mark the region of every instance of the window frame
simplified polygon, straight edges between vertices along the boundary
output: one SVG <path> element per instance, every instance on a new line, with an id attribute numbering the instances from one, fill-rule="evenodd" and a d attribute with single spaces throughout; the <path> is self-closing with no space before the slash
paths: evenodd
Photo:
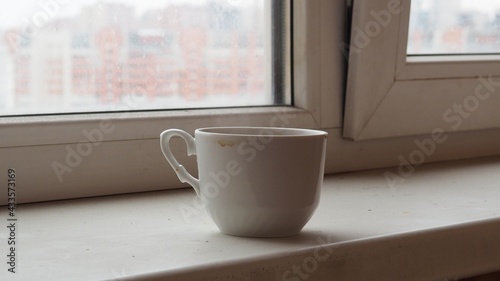
<path id="1" fill-rule="evenodd" d="M 180 182 L 162 155 L 159 146 L 159 135 L 161 131 L 174 127 L 184 129 L 191 133 L 198 127 L 234 125 L 268 126 L 274 117 L 282 117 L 280 126 L 322 129 L 329 133 L 328 139 L 325 174 L 337 173 L 399 166 L 405 173 L 400 175 L 400 181 L 411 180 L 411 175 L 418 172 L 418 166 L 424 163 L 489 156 L 500 155 L 500 130 L 482 130 L 450 133 L 446 135 L 446 142 L 435 145 L 433 153 L 425 155 L 424 161 L 408 166 L 408 159 L 422 148 L 416 144 L 429 139 L 430 134 L 353 141 L 345 137 L 346 129 L 343 125 L 349 108 L 344 109 L 344 103 L 353 97 L 346 96 L 346 67 L 345 52 L 348 14 L 345 0 L 293 0 L 293 37 L 288 39 L 293 42 L 291 71 L 294 96 L 294 106 L 235 108 L 124 113 L 33 117 L 24 117 L 0 121 L 0 184 L 7 182 L 7 168 L 17 169 L 17 203 L 23 203 L 170 189 L 189 187 Z M 97 129 L 102 120 L 110 120 L 117 125 L 112 134 L 107 134 L 104 141 L 94 148 L 93 152 L 60 183 L 51 167 L 53 161 L 65 161 L 68 146 L 73 147 L 83 141 L 82 129 Z M 172 140 L 172 146 L 177 158 L 189 171 L 195 171 L 196 159 L 186 155 L 185 144 L 180 140 Z M 0 192 L 0 206 L 6 203 L 6 192 Z M 387 170 L 383 169 L 379 171 L 382 178 Z"/>
<path id="2" fill-rule="evenodd" d="M 320 28 L 321 20 L 316 16 L 324 7 L 343 6 L 343 2 L 291 0 L 286 7 L 287 15 L 285 20 L 290 27 L 293 7 L 293 21 L 294 36 L 288 33 L 287 40 L 294 45 L 293 54 L 288 54 L 290 59 L 285 75 L 293 79 L 294 97 L 294 106 L 197 109 L 139 112 L 121 112 L 0 118 L 0 159 L 0 180 L 7 176 L 1 172 L 13 167 L 18 172 L 18 203 L 23 203 L 149 191 L 184 187 L 161 154 L 159 143 L 159 133 L 169 128 L 178 128 L 193 133 L 196 128 L 215 126 L 279 126 L 324 129 L 340 126 L 342 104 L 337 97 L 331 94 L 331 88 L 341 84 L 341 74 L 337 80 L 316 75 L 321 70 L 333 69 L 330 73 L 337 72 L 335 56 L 323 63 L 317 53 L 322 37 L 332 38 L 331 34 Z M 195 157 L 187 157 L 184 143 L 173 140 L 172 145 L 180 161 L 190 170 L 196 171 Z M 319 48 L 323 53 L 330 52 L 329 48 L 334 47 L 334 40 L 328 39 L 328 45 Z M 333 23 L 335 19 L 327 15 L 326 21 Z M 336 102 L 336 110 L 331 110 L 331 102 Z M 314 28 L 314 32 L 304 32 L 310 28 Z M 337 31 L 338 39 L 343 35 Z M 286 85 L 287 89 L 291 89 L 293 85 Z M 0 204 L 6 204 L 1 197 Z"/>
<path id="3" fill-rule="evenodd" d="M 358 0 L 354 3 L 347 89 L 344 137 L 355 141 L 430 134 L 437 129 L 446 133 L 451 133 L 500 128 L 500 119 L 496 110 L 500 105 L 500 97 L 493 95 L 495 89 L 491 90 L 491 84 L 484 83 L 484 80 L 493 81 L 500 75 L 500 70 L 496 67 L 500 61 L 500 56 L 457 56 L 458 61 L 450 61 L 449 56 L 445 61 L 443 56 L 433 57 L 420 56 L 407 58 L 406 54 L 411 1 L 397 0 Z M 456 112 L 456 105 L 472 109 L 465 113 Z M 357 44 L 364 31 L 367 39 L 367 44 Z M 389 20 L 380 15 L 389 12 L 391 16 Z M 395 13 L 391 6 L 400 8 L 400 12 Z M 488 98 L 480 98 L 488 95 Z"/>

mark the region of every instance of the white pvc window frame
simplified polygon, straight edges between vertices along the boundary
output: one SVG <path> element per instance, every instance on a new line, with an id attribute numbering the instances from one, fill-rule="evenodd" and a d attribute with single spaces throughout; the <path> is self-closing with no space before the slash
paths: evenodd
<path id="1" fill-rule="evenodd" d="M 354 1 L 345 115 L 345 119 L 343 136 L 353 140 L 384 139 L 388 138 L 432 134 L 432 132 L 451 133 L 500 128 L 500 67 L 500 56 L 452 56 L 406 57 L 411 0 L 357 0 Z"/>
<path id="2" fill-rule="evenodd" d="M 435 134 L 407 135 L 414 132 L 402 131 L 402 137 L 382 137 L 372 135 L 373 139 L 358 141 L 349 140 L 344 136 L 353 129 L 348 127 L 353 109 L 352 83 L 366 79 L 349 73 L 349 91 L 344 109 L 345 59 L 345 0 L 293 0 L 293 40 L 293 51 L 291 64 L 293 80 L 293 92 L 294 106 L 189 110 L 180 110 L 164 112 L 148 112 L 32 117 L 0 120 L 0 206 L 7 202 L 1 184 L 7 182 L 7 168 L 15 168 L 17 173 L 17 202 L 21 203 L 179 188 L 184 187 L 161 154 L 158 135 L 165 129 L 178 128 L 191 132 L 200 127 L 241 125 L 298 127 L 322 129 L 328 132 L 328 140 L 325 173 L 332 173 L 398 166 L 403 172 L 398 180 L 409 180 L 410 175 L 418 172 L 419 165 L 430 162 L 488 156 L 500 155 L 500 129 L 443 133 L 438 129 Z M 58 180 L 51 165 L 54 161 L 65 162 L 70 150 L 89 142 L 86 136 L 100 136 L 96 129 L 103 133 L 103 140 L 92 147 L 92 153 L 75 162 L 75 166 L 70 173 L 66 173 L 62 182 Z M 178 159 L 190 171 L 195 172 L 196 158 L 186 156 L 184 142 L 171 140 Z M 370 108 L 373 97 L 357 96 L 358 102 L 356 109 Z M 371 75 L 379 73 L 380 69 L 373 70 L 368 64 L 363 69 L 361 61 L 357 61 L 358 69 L 365 70 Z M 398 118 L 389 119 L 384 127 L 400 126 Z M 374 61 L 383 52 L 382 48 L 373 51 Z M 476 112 L 480 114 L 487 105 L 483 102 Z M 425 156 L 413 165 L 416 155 Z M 443 111 L 448 110 L 450 101 L 446 100 Z M 387 170 L 383 169 L 379 171 L 382 178 Z M 390 135 L 399 135 L 397 131 L 392 130 Z M 351 53 L 351 63 L 357 60 Z M 423 118 L 420 110 L 416 118 Z M 382 59 L 383 67 L 389 67 Z"/>

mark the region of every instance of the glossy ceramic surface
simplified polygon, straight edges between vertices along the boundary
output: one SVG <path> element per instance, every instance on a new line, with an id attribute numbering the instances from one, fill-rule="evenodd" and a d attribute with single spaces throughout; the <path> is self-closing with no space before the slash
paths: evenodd
<path id="1" fill-rule="evenodd" d="M 321 131 L 300 129 L 241 127 L 229 127 L 225 128 L 206 128 L 196 130 L 194 138 L 184 131 L 174 129 L 163 132 L 161 136 L 161 145 L 163 153 L 176 172 L 181 181 L 190 183 L 204 202 L 208 213 L 222 232 L 231 235 L 254 237 L 280 237 L 298 234 L 314 212 L 319 202 L 321 185 L 323 180 L 327 133 Z M 180 136 L 186 141 L 189 154 L 197 154 L 199 180 L 190 175 L 175 159 L 168 146 L 170 138 L 174 136 Z"/>

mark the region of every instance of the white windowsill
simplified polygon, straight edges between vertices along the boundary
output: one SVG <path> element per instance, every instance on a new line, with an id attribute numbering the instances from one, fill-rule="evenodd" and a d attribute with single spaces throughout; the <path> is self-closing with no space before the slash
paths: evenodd
<path id="1" fill-rule="evenodd" d="M 326 176 L 320 206 L 301 234 L 296 237 L 268 239 L 251 239 L 227 236 L 219 233 L 216 227 L 204 212 L 185 221 L 178 208 L 183 204 L 192 206 L 194 192 L 188 189 L 23 205 L 17 207 L 17 274 L 8 273 L 6 262 L 1 263 L 0 280 L 300 280 L 447 280 L 500 270 L 500 172 L 500 157 L 429 165 L 417 167 L 417 172 L 394 189 L 388 187 L 382 170 Z M 2 206 L 0 247 L 3 258 L 8 248 L 6 241 L 6 211 Z"/>

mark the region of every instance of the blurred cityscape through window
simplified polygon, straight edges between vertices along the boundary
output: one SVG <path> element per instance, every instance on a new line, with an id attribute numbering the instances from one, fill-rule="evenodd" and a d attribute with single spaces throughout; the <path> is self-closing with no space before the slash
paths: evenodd
<path id="1" fill-rule="evenodd" d="M 270 16 L 267 0 L 82 0 L 78 1 L 60 0 L 24 0 L 5 2 L 0 15 L 0 115 L 9 115 L 130 110 L 219 107 L 228 106 L 269 105 L 275 101 L 270 90 L 271 49 Z"/>
<path id="2" fill-rule="evenodd" d="M 412 0 L 407 55 L 423 55 L 436 54 L 440 55 L 453 54 L 485 54 L 500 53 L 500 0 Z"/>

